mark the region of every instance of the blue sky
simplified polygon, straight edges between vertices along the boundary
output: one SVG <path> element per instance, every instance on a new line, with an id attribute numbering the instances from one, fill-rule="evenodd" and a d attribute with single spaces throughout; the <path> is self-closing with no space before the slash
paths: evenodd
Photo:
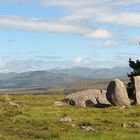
<path id="1" fill-rule="evenodd" d="M 109 68 L 118 66 L 121 67 L 128 66 L 128 59 L 131 58 L 135 60 L 140 58 L 140 46 L 138 45 L 140 40 L 140 1 L 138 0 L 98 0 L 49 0 L 1 0 L 0 5 L 0 39 L 1 37 L 0 46 L 0 72 L 9 72 L 14 71 L 19 72 L 31 70 L 44 70 L 58 67 L 62 68 L 77 67 L 104 68 Z"/>

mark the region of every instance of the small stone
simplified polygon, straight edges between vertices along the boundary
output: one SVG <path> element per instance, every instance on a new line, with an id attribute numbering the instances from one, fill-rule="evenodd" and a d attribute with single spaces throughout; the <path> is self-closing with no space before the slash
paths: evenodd
<path id="1" fill-rule="evenodd" d="M 67 116 L 68 117 L 64 117 L 59 120 L 60 122 L 64 122 L 71 123 L 72 121 L 72 119 L 71 118 Z"/>
<path id="2" fill-rule="evenodd" d="M 72 123 L 71 126 L 73 127 L 77 126 L 76 125 Z"/>
<path id="3" fill-rule="evenodd" d="M 54 106 L 59 107 L 60 107 L 65 105 L 65 103 L 60 101 L 56 101 L 55 103 L 54 101 Z"/>
<path id="4" fill-rule="evenodd" d="M 9 102 L 9 105 L 14 106 L 12 107 L 20 108 L 19 104 L 18 104 L 14 102 Z"/>
<path id="5" fill-rule="evenodd" d="M 82 129 L 87 132 L 92 131 L 96 132 L 95 131 L 97 130 L 90 126 L 81 126 Z"/>
<path id="6" fill-rule="evenodd" d="M 81 126 L 82 129 L 85 129 L 87 127 L 85 126 Z"/>
<path id="7" fill-rule="evenodd" d="M 109 127 L 105 128 L 109 131 L 112 131 L 112 128 Z"/>
<path id="8" fill-rule="evenodd" d="M 64 131 L 64 128 L 60 128 L 61 131 Z"/>
<path id="9" fill-rule="evenodd" d="M 121 124 L 122 129 L 123 128 L 127 128 L 128 126 L 125 122 Z"/>
<path id="10" fill-rule="evenodd" d="M 134 128 L 136 128 L 140 129 L 140 123 L 136 123 L 132 124 L 133 129 Z"/>

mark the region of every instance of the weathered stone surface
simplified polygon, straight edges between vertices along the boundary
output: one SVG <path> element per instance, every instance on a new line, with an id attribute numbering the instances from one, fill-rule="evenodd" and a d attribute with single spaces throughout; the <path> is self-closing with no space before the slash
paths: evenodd
<path id="1" fill-rule="evenodd" d="M 139 123 L 135 123 L 131 125 L 133 126 L 131 127 L 136 128 L 140 129 L 140 124 Z"/>
<path id="2" fill-rule="evenodd" d="M 55 101 L 53 106 L 59 107 L 67 105 L 64 103 L 66 102 L 59 101 Z"/>
<path id="3" fill-rule="evenodd" d="M 128 124 L 124 122 L 124 123 L 121 124 L 121 127 L 124 128 L 128 128 Z"/>
<path id="4" fill-rule="evenodd" d="M 134 83 L 135 89 L 134 94 L 135 92 L 135 104 L 140 105 L 140 76 L 135 76 L 134 79 Z"/>
<path id="5" fill-rule="evenodd" d="M 130 101 L 128 97 L 126 89 L 122 81 L 118 80 L 120 79 L 116 79 L 110 82 L 108 87 L 106 96 L 107 96 L 108 101 L 112 104 L 116 106 L 130 106 Z"/>
<path id="6" fill-rule="evenodd" d="M 68 116 L 60 118 L 60 120 L 58 121 L 62 122 L 71 123 L 72 121 L 73 120 L 69 117 Z"/>
<path id="7" fill-rule="evenodd" d="M 79 92 L 73 93 L 67 96 L 64 100 L 67 104 L 73 105 L 79 107 L 96 107 L 94 106 L 101 107 L 99 106 L 104 107 L 106 104 L 106 106 L 110 105 L 110 104 L 106 98 L 106 91 L 102 90 L 101 90 L 89 89 L 91 90 L 86 90 Z"/>
<path id="8" fill-rule="evenodd" d="M 81 126 L 82 129 L 87 132 L 92 131 L 92 132 L 96 132 L 98 131 L 94 128 L 90 126 Z"/>
<path id="9" fill-rule="evenodd" d="M 14 102 L 10 101 L 9 104 L 10 105 L 17 108 L 20 108 L 19 104 L 18 104 Z"/>

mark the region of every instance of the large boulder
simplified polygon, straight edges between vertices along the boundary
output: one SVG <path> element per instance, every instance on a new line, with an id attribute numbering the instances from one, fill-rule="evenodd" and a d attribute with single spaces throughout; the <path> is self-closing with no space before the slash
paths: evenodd
<path id="1" fill-rule="evenodd" d="M 64 101 L 68 104 L 71 105 L 79 107 L 102 107 L 109 106 L 111 105 L 106 98 L 106 92 L 105 90 L 101 90 L 89 89 L 91 90 L 86 90 L 79 92 L 73 93 L 65 97 Z"/>
<path id="2" fill-rule="evenodd" d="M 130 106 L 130 100 L 129 100 L 127 92 L 125 87 L 123 83 L 123 82 L 118 79 L 114 79 L 116 80 L 111 81 L 108 86 L 107 90 L 107 94 L 106 94 L 108 101 L 112 104 L 116 106 Z"/>
<path id="3" fill-rule="evenodd" d="M 140 105 L 140 76 L 135 76 L 134 79 L 134 84 L 135 92 L 134 90 L 135 96 L 135 102 L 134 100 L 135 104 Z"/>

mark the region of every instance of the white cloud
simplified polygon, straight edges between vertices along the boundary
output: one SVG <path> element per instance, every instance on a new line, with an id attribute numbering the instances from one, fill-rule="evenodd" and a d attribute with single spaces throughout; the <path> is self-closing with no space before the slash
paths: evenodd
<path id="1" fill-rule="evenodd" d="M 140 27 L 140 13 L 132 12 L 124 12 L 116 14 L 108 13 L 104 13 L 106 14 L 102 13 L 99 14 L 98 16 L 97 14 L 94 20 L 96 22 L 109 24 L 120 25 L 127 26 Z"/>
<path id="2" fill-rule="evenodd" d="M 79 34 L 83 34 L 87 32 L 91 31 L 91 29 L 85 26 L 84 26 L 68 23 L 56 21 L 46 21 L 31 19 L 24 18 L 11 16 L 0 16 L 0 27 L 3 28 L 17 29 L 31 31 L 47 32 L 56 33 L 62 33 Z"/>
<path id="3" fill-rule="evenodd" d="M 75 65 L 81 65 L 79 64 L 83 63 L 83 58 L 82 57 L 78 57 L 73 60 L 73 61 Z"/>
<path id="4" fill-rule="evenodd" d="M 140 40 L 140 36 L 137 36 L 137 37 L 130 39 L 124 41 L 123 43 L 128 45 L 131 46 L 136 46 L 140 47 L 140 43 L 139 45 Z"/>
<path id="5" fill-rule="evenodd" d="M 140 27 L 140 12 L 138 11 L 136 12 L 132 10 L 131 12 L 131 9 L 133 7 L 126 8 L 128 7 L 124 8 L 129 4 L 132 4 L 138 6 L 140 3 L 140 1 L 134 0 L 135 1 L 129 0 L 124 0 L 114 1 L 110 0 L 100 1 L 95 0 L 95 1 L 88 0 L 86 1 L 82 0 L 74 1 L 75 0 L 70 1 L 70 3 L 65 0 L 61 0 L 56 2 L 56 0 L 55 0 L 51 3 L 50 1 L 50 4 L 54 5 L 63 6 L 61 7 L 65 6 L 69 8 L 71 10 L 72 14 L 69 15 L 62 18 L 61 20 L 66 21 L 72 22 L 80 20 L 87 20 L 88 22 L 95 23 L 103 23 L 117 25 L 132 26 L 136 27 Z M 124 10 L 120 10 L 120 7 L 123 7 Z"/>
<path id="6" fill-rule="evenodd" d="M 74 14 L 64 17 L 61 19 L 62 21 L 77 22 L 79 20 L 87 20 L 89 22 L 93 24 L 96 23 L 110 24 L 117 25 L 129 26 L 136 27 L 140 27 L 140 12 L 131 12 L 126 11 L 120 12 L 119 11 L 117 12 L 108 10 L 106 11 L 105 9 L 105 11 L 99 8 L 98 10 L 92 10 L 90 7 L 89 9 L 85 9 L 85 12 L 83 8 L 84 13 L 79 10 L 80 11 L 75 11 Z"/>
<path id="7" fill-rule="evenodd" d="M 7 71 L 6 66 L 6 62 L 0 61 L 0 72 L 6 72 Z"/>
<path id="8" fill-rule="evenodd" d="M 31 19 L 17 17 L 13 17 L 1 16 L 0 19 L 0 27 L 4 28 L 11 28 L 30 31 L 37 31 L 53 33 L 58 33 L 75 34 L 90 39 L 105 39 L 107 40 L 112 38 L 112 36 L 115 36 L 116 32 L 112 33 L 110 33 L 106 28 L 105 30 L 104 25 L 110 25 L 111 24 L 119 27 L 120 25 L 123 26 L 140 27 L 140 11 L 138 10 L 134 10 L 134 6 L 140 6 L 140 0 L 119 0 L 115 1 L 111 0 L 22 0 L 22 3 L 31 4 L 37 3 L 47 7 L 52 6 L 57 6 L 63 9 L 69 13 L 69 14 L 56 21 L 50 21 Z M 21 3 L 21 1 L 17 0 L 4 0 L 10 2 L 17 3 Z M 102 27 L 97 28 L 97 23 L 101 24 Z M 132 7 L 131 5 L 132 3 L 133 5 Z M 102 28 L 104 29 L 99 29 Z"/>
<path id="9" fill-rule="evenodd" d="M 104 29 L 100 29 L 98 30 L 97 30 L 88 34 L 87 34 L 83 37 L 90 39 L 107 39 L 112 38 L 113 35 L 108 31 Z"/>
<path id="10" fill-rule="evenodd" d="M 18 30 L 31 31 L 44 32 L 55 33 L 72 34 L 80 35 L 84 37 L 84 36 L 88 38 L 105 39 L 111 36 L 111 35 L 112 34 L 105 30 L 99 30 L 93 29 L 87 26 L 84 26 L 80 24 L 76 24 L 63 21 L 49 21 L 41 20 L 33 18 L 31 19 L 18 17 L 12 16 L 0 16 L 0 28 L 16 29 Z M 91 32 L 93 33 L 91 38 Z"/>
<path id="11" fill-rule="evenodd" d="M 104 44 L 105 47 L 110 47 L 108 48 L 112 47 L 110 48 L 114 47 L 114 46 L 111 40 L 107 40 Z"/>
<path id="12" fill-rule="evenodd" d="M 82 57 L 77 57 L 73 59 L 73 63 L 75 66 L 79 66 L 89 64 L 90 62 L 91 61 L 87 59 Z"/>
<path id="13" fill-rule="evenodd" d="M 0 72 L 23 72 L 28 71 L 43 70 L 51 69 L 57 67 L 63 67 L 61 66 L 67 67 L 69 66 L 71 61 L 70 60 L 56 59 L 58 60 L 52 59 L 47 59 L 49 60 L 45 59 L 20 59 L 14 58 L 16 59 L 11 58 L 13 59 L 2 59 L 0 62 Z"/>
<path id="14" fill-rule="evenodd" d="M 58 0 L 60 1 L 56 0 L 21 0 L 23 1 L 15 0 L 5 0 L 3 1 L 10 2 L 15 2 L 17 3 L 22 2 L 35 3 L 33 2 L 44 3 L 42 4 L 46 3 L 48 5 L 62 5 L 60 6 L 66 5 L 66 6 L 78 4 L 82 5 L 86 4 L 85 5 L 89 4 L 88 5 L 92 4 L 96 4 L 99 3 L 97 4 L 106 3 L 121 4 L 121 5 L 124 4 L 133 4 L 131 3 L 135 4 L 139 4 L 140 2 L 139 0 L 119 0 L 115 1 L 111 0 L 103 0 L 105 1 L 93 0 L 95 1 L 88 0 L 84 1 L 86 0 L 76 0 L 78 1 L 72 0 L 71 1 L 65 0 Z"/>
<path id="15" fill-rule="evenodd" d="M 95 6 L 95 7 L 99 5 L 103 6 L 107 7 L 105 6 L 120 5 L 118 6 L 123 5 L 127 5 L 136 4 L 140 4 L 140 1 L 138 0 L 116 0 L 118 1 L 110 0 L 101 0 L 103 1 L 97 0 L 69 0 L 71 1 L 65 0 L 37 0 L 44 4 L 49 5 L 55 5 L 63 7 L 72 8 L 70 9 L 75 8 L 87 7 L 91 7 Z M 28 0 L 31 1 L 33 0 Z"/>
<path id="16" fill-rule="evenodd" d="M 113 41 L 114 40 L 101 40 L 103 41 L 99 40 L 95 42 L 93 46 L 87 46 L 90 48 L 96 48 L 94 47 L 99 48 L 103 48 L 101 47 L 108 48 L 112 48 L 116 46 Z"/>

